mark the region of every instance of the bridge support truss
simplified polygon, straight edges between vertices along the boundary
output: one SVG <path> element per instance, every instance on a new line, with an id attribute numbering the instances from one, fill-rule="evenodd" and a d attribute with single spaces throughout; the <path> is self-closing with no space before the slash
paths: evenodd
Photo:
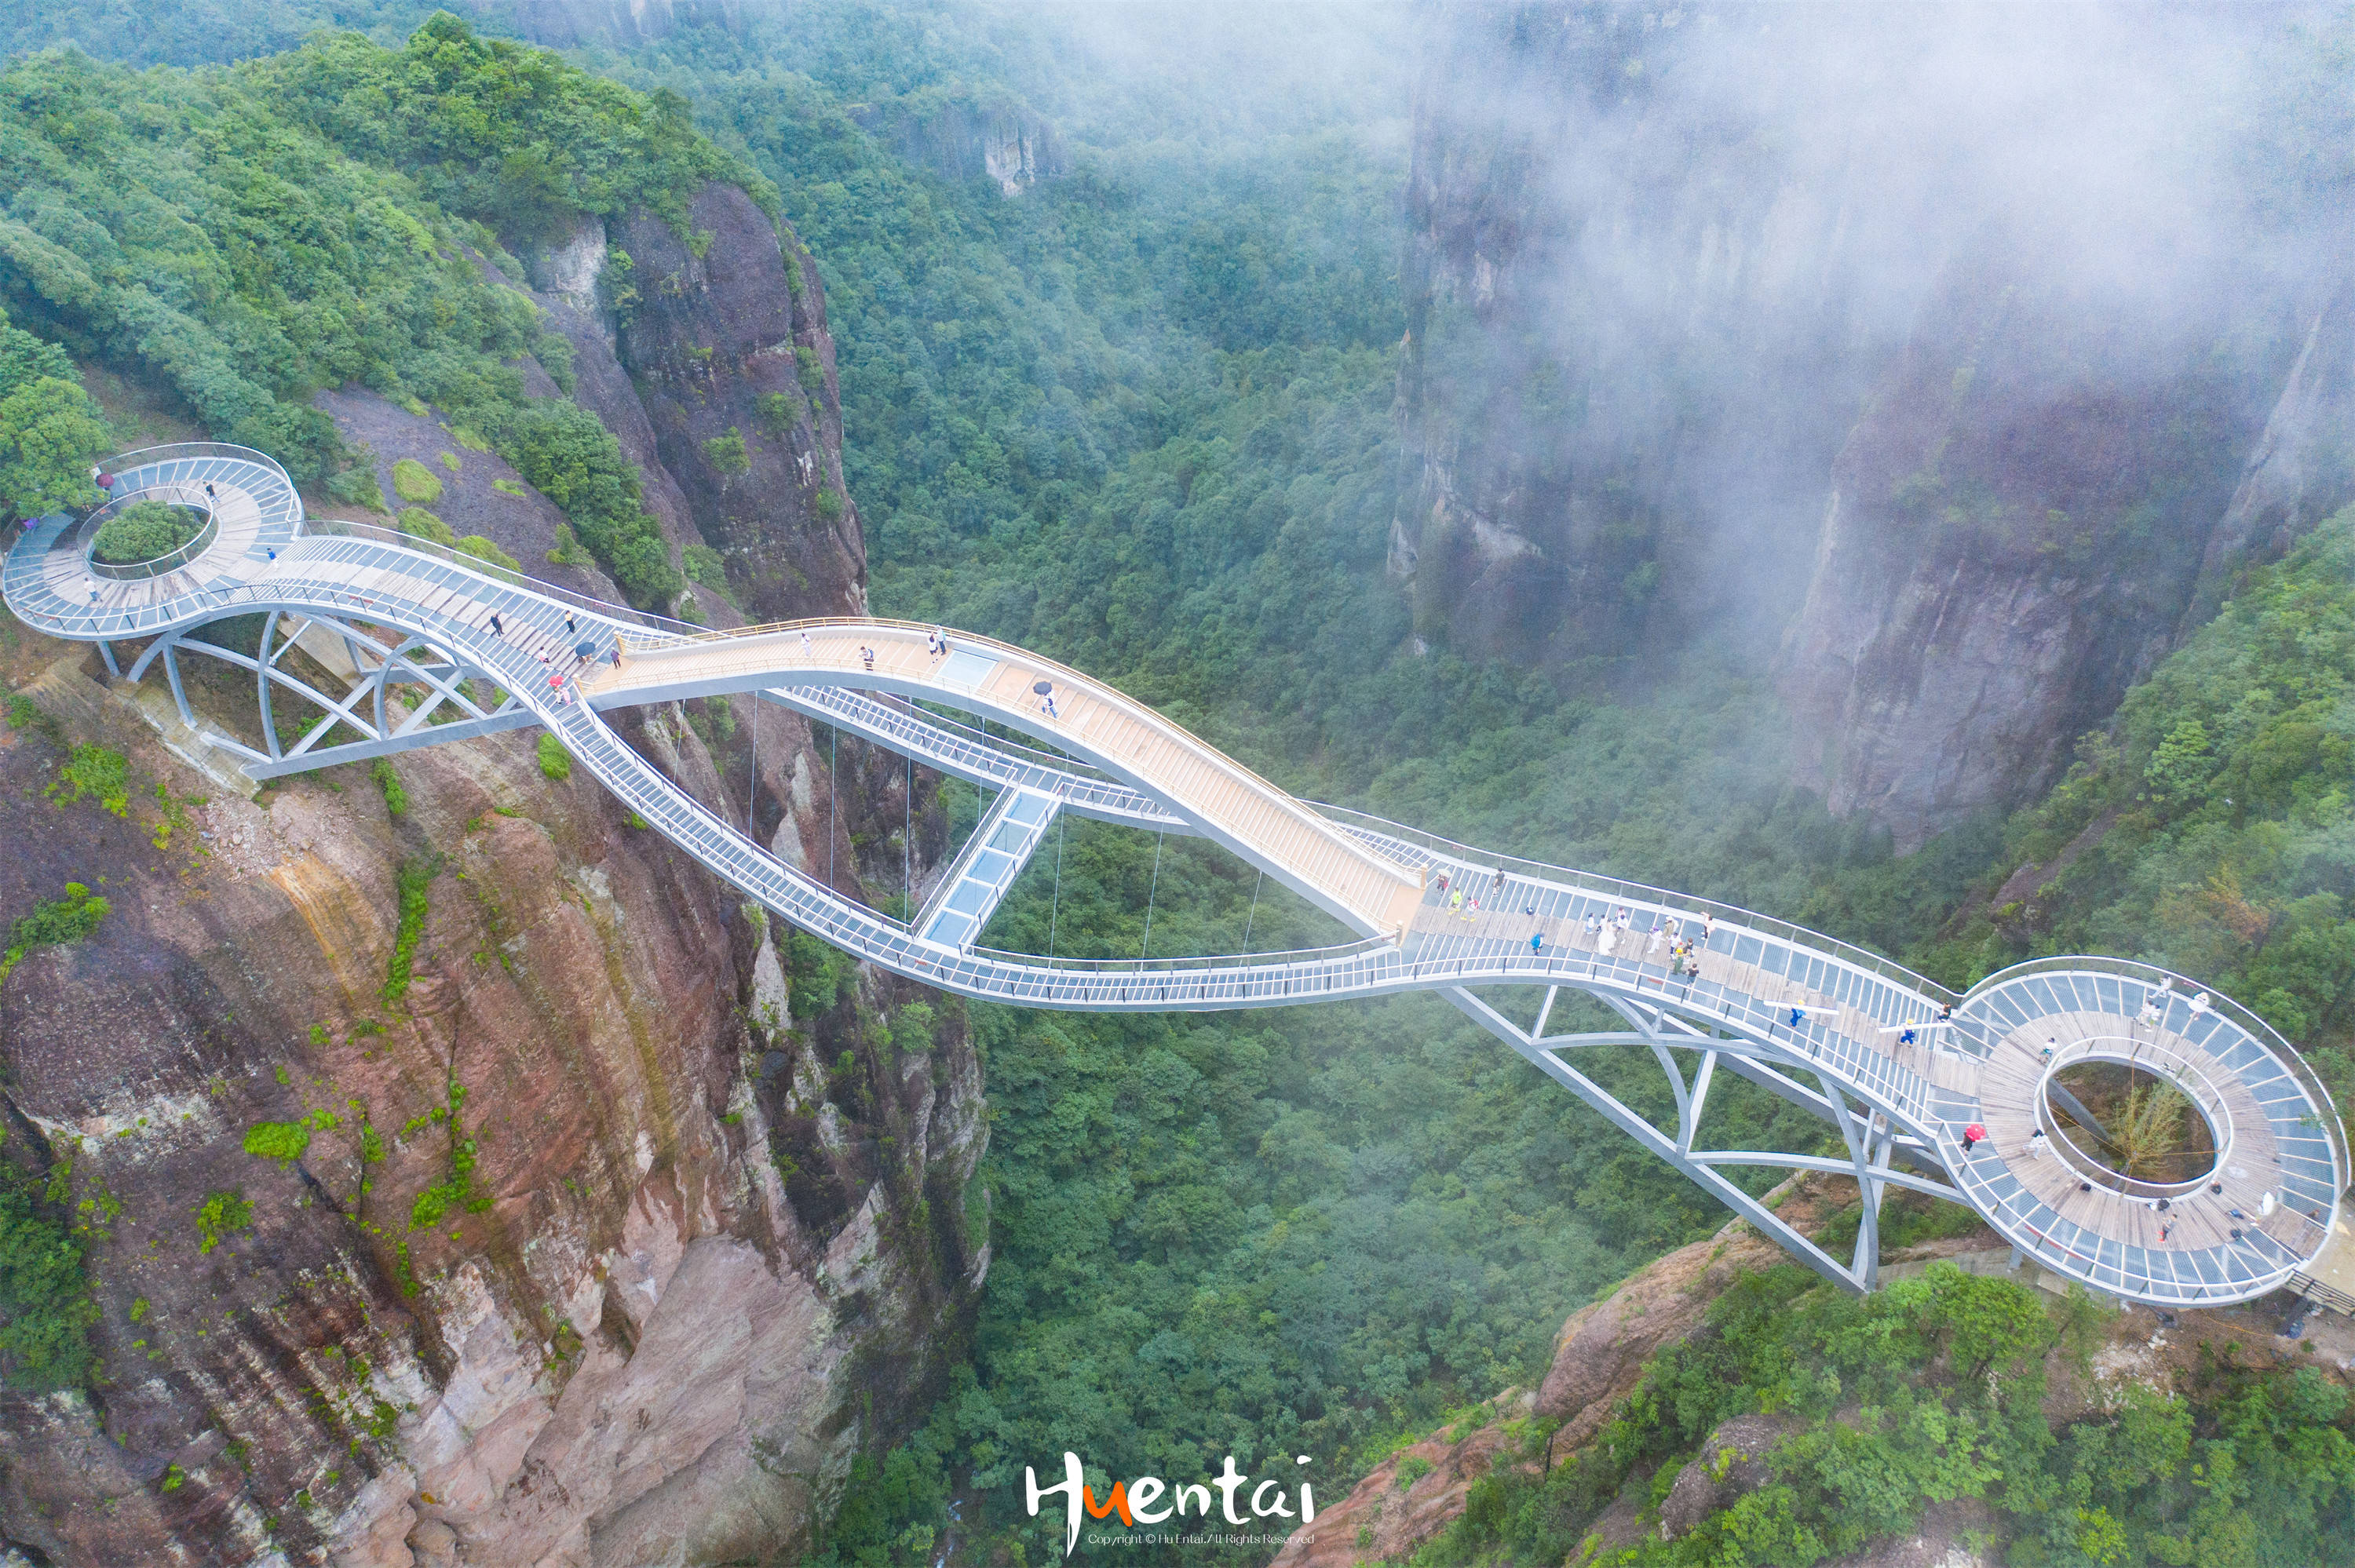
<path id="1" fill-rule="evenodd" d="M 1842 1086 L 1779 1048 L 1721 1034 L 1666 1009 L 1601 995 L 1630 1025 L 1625 1031 L 1548 1034 L 1545 1029 L 1563 987 L 1548 989 L 1534 1022 L 1525 1029 L 1467 988 L 1442 991 L 1448 1001 L 1641 1145 L 1729 1207 L 1823 1277 L 1853 1291 L 1870 1291 L 1878 1282 L 1881 1204 L 1892 1186 L 1969 1206 L 1952 1184 L 1915 1170 L 1894 1169 L 1897 1160 L 1943 1172 L 1932 1150 L 1895 1127 L 1883 1113 L 1857 1102 Z M 1847 1156 L 1708 1148 L 1700 1134 L 1711 1089 L 1722 1068 L 1821 1118 L 1839 1134 Z M 1852 1176 L 1858 1184 L 1862 1216 L 1852 1254 L 1843 1264 L 1723 1173 L 1726 1168 L 1762 1167 Z M 1567 1053 L 1600 1046 L 1642 1046 L 1656 1058 L 1673 1093 L 1676 1126 L 1670 1135 L 1567 1061 Z M 1792 1075 L 1793 1069 L 1814 1075 L 1821 1087 L 1812 1089 Z"/>
<path id="2" fill-rule="evenodd" d="M 539 718 L 483 672 L 414 637 L 389 646 L 360 624 L 329 615 L 265 611 L 256 651 L 251 655 L 198 636 L 203 626 L 168 632 L 146 646 L 124 675 L 134 683 L 160 662 L 182 720 L 194 729 L 199 723 L 187 697 L 180 660 L 184 653 L 216 659 L 252 673 L 263 747 L 258 749 L 214 731 L 208 742 L 240 757 L 243 771 L 255 781 L 537 725 Z M 282 738 L 276 722 L 276 701 L 282 693 L 319 709 L 319 715 L 291 745 Z M 298 648 L 346 690 L 335 695 L 287 668 L 284 661 Z M 395 688 L 422 688 L 404 713 L 391 704 Z M 498 691 L 493 705 L 485 707 L 469 688 L 477 680 Z M 332 746 L 322 744 L 341 725 L 363 738 Z"/>

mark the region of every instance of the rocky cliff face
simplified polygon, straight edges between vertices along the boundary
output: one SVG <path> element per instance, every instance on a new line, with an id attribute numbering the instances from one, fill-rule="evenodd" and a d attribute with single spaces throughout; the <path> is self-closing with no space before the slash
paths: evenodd
<path id="1" fill-rule="evenodd" d="M 0 985 L 7 1159 L 48 1190 L 88 1251 L 101 1372 L 88 1392 L 0 1399 L 0 1539 L 53 1563 L 773 1563 L 802 1554 L 858 1454 L 890 1445 L 935 1392 L 986 1269 L 986 1211 L 971 1186 L 986 1138 L 978 1066 L 954 1002 L 847 963 L 767 920 L 581 779 L 546 778 L 527 736 L 410 754 L 394 764 L 403 812 L 362 768 L 294 779 L 251 799 L 169 723 L 159 693 L 112 684 L 90 655 L 0 624 L 0 673 L 35 705 L 0 743 L 0 910 L 11 918 L 79 879 L 112 903 L 91 939 L 31 954 Z M 838 429 L 817 280 L 741 193 L 705 192 L 695 209 L 706 255 L 630 232 L 660 271 L 633 341 L 656 367 L 640 397 L 593 290 L 557 264 L 541 296 L 574 340 L 577 388 L 644 466 L 649 502 L 677 546 L 713 539 L 762 614 L 859 606 L 864 566 L 855 514 L 820 519 L 798 471 L 838 475 Z M 749 705 L 706 702 L 640 715 L 631 739 L 701 799 L 741 821 L 751 772 L 761 834 L 783 855 L 856 890 L 863 871 L 899 873 L 900 768 L 847 753 L 833 767 L 801 722 L 764 715 L 752 748 Z M 427 416 L 350 394 L 326 403 L 379 457 L 457 458 L 442 505 L 537 566 L 555 526 L 527 486 Z M 747 470 L 706 450 L 706 425 L 755 409 L 799 348 L 819 361 L 781 434 L 746 432 Z M 125 815 L 44 795 L 77 744 L 126 758 Z M 193 670 L 192 701 L 232 732 L 251 727 L 251 691 L 223 671 Z M 942 824 L 920 800 L 919 863 L 939 852 Z"/>
<path id="2" fill-rule="evenodd" d="M 686 238 L 650 216 L 630 219 L 607 242 L 624 256 L 635 298 L 621 304 L 618 347 L 662 467 L 673 477 L 700 535 L 725 558 L 728 580 L 744 611 L 754 622 L 865 610 L 865 555 L 858 518 L 843 486 L 834 351 L 815 264 L 737 187 L 714 184 L 694 199 Z M 608 284 L 608 301 L 627 298 Z"/>
<path id="3" fill-rule="evenodd" d="M 858 122 L 903 157 L 953 180 L 987 178 L 1009 197 L 1069 170 L 1068 156 L 1054 125 L 1027 107 L 1005 98 L 964 90 L 925 90 L 883 104 L 860 106 L 852 112 Z"/>
<path id="4" fill-rule="evenodd" d="M 2041 285 L 2041 270 L 2011 261 L 2021 247 L 2007 237 L 1953 267 L 1837 459 L 1806 596 L 1787 635 L 1781 683 L 1803 747 L 1799 774 L 1840 815 L 1859 811 L 1893 827 L 1903 850 L 1989 802 L 2010 802 L 2049 785 L 2068 761 L 2075 736 L 2104 723 L 2125 692 L 2166 653 L 2199 574 L 2203 546 L 2225 510 L 2252 426 L 2242 381 L 2213 360 L 2211 343 L 2186 336 L 2163 349 L 2135 331 L 2119 345 L 2090 301 Z"/>
<path id="5" fill-rule="evenodd" d="M 1398 401 L 1405 469 L 1391 553 L 1424 640 L 1575 677 L 1653 667 L 1694 642 L 1778 673 L 1797 736 L 1798 779 L 1915 842 L 1972 810 L 2035 790 L 2185 624 L 2211 609 L 2240 563 L 2277 550 L 2345 491 L 2348 415 L 2344 247 L 2330 241 L 2333 185 L 2253 176 L 2238 113 L 2296 145 L 2309 125 L 2212 62 L 2256 59 L 2288 74 L 2304 56 L 2246 16 L 2135 32 L 2118 12 L 1983 13 L 1964 23 L 1878 6 L 1778 13 L 1527 5 L 1435 7 L 1417 103 L 1403 277 L 1411 321 Z"/>
<path id="6" fill-rule="evenodd" d="M 1778 145 L 1763 139 L 1755 89 L 1731 82 L 1703 15 L 1535 5 L 1437 6 L 1417 97 L 1402 277 L 1411 324 L 1399 390 L 1405 493 L 1392 538 L 1391 569 L 1412 583 L 1419 633 L 1472 654 L 1542 666 L 1610 665 L 1683 642 L 1718 616 L 1772 628 L 1774 604 L 1805 584 L 1805 548 L 1756 546 L 1808 533 L 1828 465 L 1869 383 L 1869 366 L 1902 329 L 1905 290 L 1886 285 L 1874 245 L 1908 217 L 1873 205 L 1870 173 L 1817 143 Z"/>

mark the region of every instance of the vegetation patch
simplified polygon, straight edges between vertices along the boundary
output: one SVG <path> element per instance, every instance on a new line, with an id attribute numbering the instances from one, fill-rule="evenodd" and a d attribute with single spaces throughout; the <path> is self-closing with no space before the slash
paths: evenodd
<path id="1" fill-rule="evenodd" d="M 1712 1430 L 1737 1415 L 1772 1414 L 1784 1431 L 1765 1453 L 1763 1480 L 1671 1540 L 1654 1529 L 1614 1562 L 1635 1565 L 1807 1564 L 1915 1532 L 1931 1504 L 1984 1499 L 1998 1524 L 2001 1560 L 2017 1564 L 2345 1561 L 2355 1542 L 2355 1454 L 2348 1395 L 2313 1370 L 2242 1367 L 2229 1348 L 2209 1353 L 2183 1395 L 2130 1384 L 2117 1402 L 2056 1428 L 2043 1414 L 2047 1351 L 2088 1367 L 2104 1314 L 2082 1295 L 2049 1304 L 2028 1287 L 1938 1264 L 1870 1298 L 1845 1297 L 1788 1264 L 1742 1280 L 1711 1307 L 1704 1328 L 1657 1354 L 1594 1445 L 1552 1470 L 1501 1464 L 1472 1487 L 1461 1519 L 1415 1557 L 1422 1568 L 1563 1561 L 1611 1500 L 1638 1489 L 1655 1510 Z M 1533 1462 L 1545 1435 L 1533 1432 L 1525 1456 Z"/>
<path id="2" fill-rule="evenodd" d="M 5 981 L 17 963 L 29 952 L 40 947 L 65 945 L 81 940 L 96 931 L 111 908 L 108 901 L 80 883 L 68 883 L 64 897 L 41 904 L 29 914 L 16 919 L 11 925 L 5 951 L 0 953 L 0 981 Z"/>
<path id="3" fill-rule="evenodd" d="M 417 949 L 421 940 L 429 911 L 429 886 L 442 866 L 439 855 L 432 855 L 406 860 L 397 873 L 398 911 L 394 948 L 380 995 L 387 1003 L 399 1003 L 410 987 Z"/>
<path id="4" fill-rule="evenodd" d="M 101 526 L 93 544 L 93 558 L 109 565 L 136 565 L 166 556 L 194 540 L 202 530 L 203 517 L 193 509 L 152 500 L 135 501 L 110 516 Z"/>
<path id="5" fill-rule="evenodd" d="M 640 603 L 666 600 L 677 585 L 631 465 L 597 418 L 567 398 L 533 399 L 513 361 L 543 353 L 560 386 L 572 368 L 526 299 L 484 275 L 480 257 L 513 266 L 500 235 L 521 247 L 566 232 L 582 216 L 654 210 L 684 235 L 687 203 L 712 178 L 741 182 L 773 213 L 774 190 L 697 131 L 690 111 L 672 94 L 645 97 L 537 49 L 475 37 L 463 21 L 435 16 L 398 49 L 350 34 L 324 35 L 294 51 L 193 75 L 142 73 L 74 55 L 17 58 L 0 69 L 0 140 L 17 149 L 6 243 L 14 277 L 63 331 L 117 344 L 188 404 L 208 432 L 269 450 L 305 486 L 340 478 L 356 465 L 312 394 L 357 381 L 420 416 L 439 408 L 458 445 L 495 448 L 565 512 L 584 544 Z M 24 515 L 96 501 L 86 470 L 111 440 L 61 354 L 11 355 L 0 343 L 0 506 Z M 354 478 L 334 491 L 341 500 L 368 506 L 375 482 Z M 29 213 L 74 215 L 70 239 L 51 238 L 51 219 Z M 232 257 L 276 256 L 279 265 L 250 269 Z"/>
<path id="6" fill-rule="evenodd" d="M 731 427 L 724 434 L 709 439 L 702 443 L 702 450 L 707 461 L 715 471 L 724 476 L 739 475 L 749 471 L 750 461 L 743 435 L 739 428 Z"/>
<path id="7" fill-rule="evenodd" d="M 5 706 L 6 721 L 12 729 L 22 731 L 29 730 L 44 736 L 54 744 L 63 745 L 62 728 L 53 715 L 47 714 L 28 696 L 21 693 L 11 693 Z"/>
<path id="8" fill-rule="evenodd" d="M 325 482 L 329 493 L 339 500 L 380 514 L 389 514 L 391 508 L 388 505 L 373 469 L 363 462 L 329 476 Z"/>
<path id="9" fill-rule="evenodd" d="M 199 1236 L 199 1253 L 210 1253 L 224 1237 L 251 1226 L 253 1212 L 252 1205 L 240 1191 L 229 1189 L 211 1192 L 195 1212 Z"/>
<path id="10" fill-rule="evenodd" d="M 91 796 L 105 810 L 118 817 L 128 817 L 128 769 L 126 755 L 94 743 L 76 744 L 67 763 L 60 768 L 58 780 L 46 791 L 51 800 L 69 804 Z"/>
<path id="11" fill-rule="evenodd" d="M 55 1198 L 42 1194 L 39 1181 L 18 1175 L 13 1167 L 0 1165 L 0 1373 L 11 1388 L 33 1393 L 84 1385 L 94 1367 L 87 1332 L 98 1317 L 83 1260 L 83 1246 L 48 1210 Z"/>
<path id="12" fill-rule="evenodd" d="M 476 1142 L 463 1131 L 463 1108 L 467 1090 L 453 1078 L 446 1083 L 446 1106 L 435 1107 L 429 1119 L 445 1125 L 448 1141 L 448 1173 L 444 1180 L 422 1190 L 412 1202 L 408 1228 L 413 1231 L 432 1228 L 453 1211 L 480 1213 L 493 1207 L 492 1196 L 477 1189 L 473 1173 L 479 1159 Z M 420 1121 L 411 1121 L 404 1130 L 420 1128 Z"/>
<path id="13" fill-rule="evenodd" d="M 389 816 L 396 821 L 404 817 L 409 810 L 409 800 L 390 758 L 379 758 L 371 765 L 370 777 L 381 791 Z"/>
<path id="14" fill-rule="evenodd" d="M 340 1126 L 341 1118 L 334 1111 L 320 1109 L 293 1122 L 261 1121 L 249 1128 L 241 1144 L 248 1154 L 290 1165 L 306 1151 L 314 1130 L 329 1130 Z"/>
<path id="15" fill-rule="evenodd" d="M 428 504 L 438 502 L 443 493 L 442 481 L 422 463 L 413 459 L 403 458 L 395 461 L 391 470 L 394 491 L 401 501 L 414 504 Z"/>
<path id="16" fill-rule="evenodd" d="M 112 446 L 113 437 L 100 411 L 79 382 L 77 366 L 64 349 L 8 323 L 5 313 L 0 313 L 0 515 L 31 519 L 62 509 L 95 504 L 100 499 L 87 470 Z"/>
<path id="17" fill-rule="evenodd" d="M 782 393 L 770 392 L 758 395 L 756 404 L 760 421 L 763 429 L 773 436 L 781 437 L 790 434 L 801 420 L 804 406 L 800 400 Z"/>
<path id="18" fill-rule="evenodd" d="M 488 537 L 479 535 L 470 535 L 455 540 L 456 551 L 500 572 L 517 577 L 521 575 L 519 562 Z"/>
<path id="19" fill-rule="evenodd" d="M 396 519 L 401 533 L 444 546 L 453 546 L 457 540 L 454 533 L 443 520 L 435 514 L 421 506 L 409 506 L 402 509 Z"/>
<path id="20" fill-rule="evenodd" d="M 542 731 L 537 744 L 537 759 L 540 770 L 548 779 L 559 782 L 570 779 L 573 761 L 559 741 L 550 733 Z"/>

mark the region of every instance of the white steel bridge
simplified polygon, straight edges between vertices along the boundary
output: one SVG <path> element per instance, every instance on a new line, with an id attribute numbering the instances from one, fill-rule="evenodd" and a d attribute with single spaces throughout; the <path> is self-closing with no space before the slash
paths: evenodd
<path id="1" fill-rule="evenodd" d="M 1119 691 L 1019 648 L 906 623 L 849 618 L 713 633 L 581 598 L 415 539 L 355 524 L 310 521 L 279 465 L 247 449 L 198 442 L 118 458 L 118 496 L 156 493 L 210 509 L 203 535 L 151 569 L 93 570 L 89 549 L 101 517 L 42 519 L 8 553 L 0 588 L 16 617 L 50 636 L 95 642 L 121 679 L 165 678 L 191 726 L 180 661 L 211 656 L 253 674 L 263 747 L 211 736 L 258 779 L 526 726 L 543 727 L 625 804 L 706 866 L 785 919 L 867 960 L 949 991 L 1019 1006 L 1088 1011 L 1218 1011 L 1433 991 L 1821 1274 L 1854 1289 L 1876 1283 L 1880 1202 L 1894 1187 L 1965 1203 L 2043 1268 L 2104 1294 L 2157 1305 L 2223 1304 L 2310 1283 L 2340 1222 L 2350 1160 L 2335 1107 L 2298 1053 L 2247 1010 L 2156 968 L 2102 958 L 2044 959 L 1998 973 L 1959 996 L 1878 956 L 1780 921 L 1674 893 L 1497 854 L 1288 795 Z M 600 715 L 616 708 L 739 692 L 783 705 L 982 787 L 991 798 L 975 832 L 911 919 L 888 916 L 785 863 L 695 799 L 617 736 Z M 1316 950 L 1127 961 L 1057 959 L 979 946 L 991 914 L 1061 812 L 1210 839 L 1333 916 L 1359 939 Z M 2214 1140 L 2214 1167 L 2162 1183 L 2120 1176 L 2048 1102 L 2054 1073 L 2085 1060 L 2131 1065 L 2181 1087 Z M 1839 1156 L 1713 1148 L 1704 1128 L 1712 1083 L 1729 1072 L 1815 1111 L 1839 1133 Z M 1863 1222 L 1850 1257 L 1831 1257 L 1723 1173 L 1742 1165 L 1852 1174 L 1863 1193 Z M 1576 1053 L 1602 1044 L 1648 1048 L 1674 1090 L 1675 1128 L 1657 1128 L 1577 1068 Z M 1626 1026 L 1604 1033 L 1548 1033 L 1562 989 L 1600 998 Z M 258 615 L 262 633 L 251 654 L 204 639 L 208 623 Z M 296 741 L 282 742 L 272 705 L 293 697 L 319 712 Z M 1037 738 L 1035 749 L 917 707 L 919 698 Z M 1543 998 L 1525 1022 L 1476 993 L 1497 986 Z M 285 663 L 299 645 L 344 688 L 325 691 Z M 362 740 L 325 745 L 340 725 Z"/>

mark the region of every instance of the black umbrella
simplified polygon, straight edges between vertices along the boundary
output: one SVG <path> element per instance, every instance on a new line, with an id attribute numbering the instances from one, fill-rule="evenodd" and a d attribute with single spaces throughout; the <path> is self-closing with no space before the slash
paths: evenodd
<path id="1" fill-rule="evenodd" d="M 1032 689 L 1035 694 L 1045 695 L 1050 694 L 1052 689 L 1050 682 L 1041 680 L 1035 683 Z"/>
<path id="2" fill-rule="evenodd" d="M 575 646 L 574 651 L 579 657 L 587 658 L 593 656 L 597 651 L 594 641 L 584 640 Z"/>

